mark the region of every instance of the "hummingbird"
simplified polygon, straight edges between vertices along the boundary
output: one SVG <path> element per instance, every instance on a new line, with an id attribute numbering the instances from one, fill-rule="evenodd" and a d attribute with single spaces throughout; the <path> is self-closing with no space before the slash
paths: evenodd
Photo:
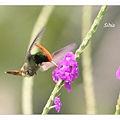
<path id="1" fill-rule="evenodd" d="M 20 70 L 9 70 L 4 73 L 6 73 L 14 75 L 16 75 L 24 77 L 29 77 L 35 75 L 36 75 L 37 70 L 39 69 L 41 71 L 45 71 L 54 66 L 58 67 L 57 66 L 57 63 L 62 59 L 67 52 L 72 52 L 74 51 L 76 47 L 76 43 L 73 43 L 66 46 L 56 51 L 51 54 L 49 52 L 46 48 L 41 45 L 37 43 L 39 39 L 40 39 L 46 28 L 44 27 L 38 34 L 30 46 L 27 53 L 25 60 L 25 62 Z M 41 50 L 37 52 L 33 54 L 32 55 L 31 51 L 33 47 L 34 46 L 35 46 L 39 48 Z"/>

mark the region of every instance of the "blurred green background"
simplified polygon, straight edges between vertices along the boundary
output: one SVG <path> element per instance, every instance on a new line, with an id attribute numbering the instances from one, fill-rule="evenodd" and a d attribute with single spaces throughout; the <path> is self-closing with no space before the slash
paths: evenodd
<path id="1" fill-rule="evenodd" d="M 43 6 L 0 6 L 0 114 L 22 114 L 21 102 L 22 84 L 22 77 L 15 76 L 3 73 L 7 70 L 16 69 L 21 68 L 25 60 L 26 53 L 30 38 L 33 27 Z M 92 39 L 92 52 L 93 76 L 95 90 L 95 94 L 97 114 L 115 114 L 115 108 L 120 90 L 120 81 L 116 79 L 115 73 L 118 68 L 120 64 L 120 6 L 109 6 L 97 30 Z M 51 53 L 72 42 L 76 42 L 79 47 L 82 41 L 81 37 L 82 25 L 82 13 L 87 11 L 82 11 L 82 6 L 56 6 L 50 17 L 48 22 L 46 26 L 46 30 L 42 38 L 41 44 L 48 49 Z M 63 105 L 60 112 L 62 114 L 86 114 L 86 110 L 84 93 L 82 76 L 81 57 L 78 61 L 80 71 L 79 76 L 72 85 L 72 90 L 69 94 L 64 87 L 61 91 L 61 100 Z M 53 89 L 55 84 L 51 77 L 51 73 L 54 68 L 44 72 L 37 71 L 37 76 L 35 76 L 33 90 L 33 114 L 41 114 L 44 107 Z M 101 6 L 92 6 L 92 24 L 99 11 Z M 115 24 L 115 27 L 103 27 L 105 23 L 111 23 Z M 56 112 L 53 108 L 50 112 L 51 114 L 55 114 Z"/>

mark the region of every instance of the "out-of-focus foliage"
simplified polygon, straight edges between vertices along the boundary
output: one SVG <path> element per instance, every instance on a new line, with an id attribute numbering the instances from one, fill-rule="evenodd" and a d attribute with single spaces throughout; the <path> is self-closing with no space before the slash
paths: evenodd
<path id="1" fill-rule="evenodd" d="M 22 78 L 17 76 L 10 75 L 3 73 L 7 70 L 14 69 L 20 69 L 24 63 L 28 44 L 33 27 L 38 16 L 43 6 L 0 6 L 0 114 L 22 114 L 21 103 Z M 118 94 L 120 90 L 120 81 L 116 80 L 115 73 L 120 63 L 120 36 L 119 32 L 120 26 L 120 6 L 109 6 L 95 34 L 92 39 L 92 51 L 93 75 L 94 81 L 96 102 L 97 108 L 97 114 L 114 114 L 115 110 L 115 106 L 117 102 Z M 82 41 L 81 38 L 82 12 L 88 12 L 86 11 L 82 11 L 82 6 L 56 6 L 46 26 L 46 30 L 42 38 L 41 44 L 47 48 L 51 53 L 72 42 L 76 42 L 79 46 Z M 61 97 L 62 105 L 60 113 L 63 114 L 85 114 L 85 103 L 83 86 L 81 73 L 82 71 L 81 65 L 81 61 L 79 59 L 78 62 L 80 71 L 79 76 L 72 85 L 72 90 L 69 94 L 66 89 L 63 88 L 61 92 Z M 51 75 L 53 68 L 45 72 L 38 71 L 34 81 L 33 92 L 33 110 L 34 114 L 41 114 L 42 111 L 52 91 L 55 84 L 53 80 Z M 99 11 L 100 6 L 93 6 L 92 9 L 93 13 L 92 20 L 94 20 Z M 104 27 L 104 23 L 111 23 L 115 24 L 115 27 Z M 51 110 L 50 113 L 56 113 L 56 110 Z"/>

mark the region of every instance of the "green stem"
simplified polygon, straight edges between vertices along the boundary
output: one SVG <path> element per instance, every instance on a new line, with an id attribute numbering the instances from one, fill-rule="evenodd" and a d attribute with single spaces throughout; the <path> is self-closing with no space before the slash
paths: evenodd
<path id="1" fill-rule="evenodd" d="M 95 32 L 103 16 L 104 15 L 107 8 L 107 6 L 102 6 L 98 14 L 91 27 L 85 38 L 84 38 L 82 43 L 78 49 L 77 49 L 75 54 L 77 59 L 78 57 L 79 59 L 79 57 L 83 52 L 90 41 L 90 40 Z"/>
<path id="2" fill-rule="evenodd" d="M 31 114 L 33 113 L 32 102 L 32 98 L 33 92 L 32 94 L 33 87 L 34 77 L 26 77 L 24 78 L 23 78 L 22 93 L 22 110 L 23 114 Z M 42 11 L 41 11 L 35 24 L 31 35 L 30 42 L 28 47 L 29 49 L 29 47 L 33 41 L 37 34 L 40 30 L 41 29 L 46 25 L 53 10 L 54 10 L 54 6 L 47 6 L 43 7 Z M 37 51 L 37 47 L 36 46 L 34 50 L 33 48 L 33 52 L 36 52 Z"/>
<path id="3" fill-rule="evenodd" d="M 119 95 L 117 102 L 115 114 L 117 115 L 120 114 L 120 92 Z"/>
<path id="4" fill-rule="evenodd" d="M 99 23 L 103 16 L 107 8 L 107 6 L 103 6 L 100 11 L 93 24 L 91 28 L 84 39 L 83 40 L 83 41 L 78 50 L 77 49 L 75 54 L 77 59 L 78 58 L 79 58 L 80 55 L 84 50 L 88 44 L 89 42 L 92 37 L 92 36 L 96 30 L 99 24 Z M 54 89 L 51 95 L 50 94 L 50 98 L 48 100 L 46 105 L 43 110 L 42 114 L 47 114 L 49 111 L 50 110 L 50 106 L 51 106 L 56 95 L 59 91 L 61 87 L 62 83 L 62 82 L 60 79 L 59 82 L 56 84 Z"/>
<path id="5" fill-rule="evenodd" d="M 95 100 L 94 87 L 93 83 L 92 68 L 91 52 L 91 45 L 90 43 L 82 55 L 82 72 L 84 87 L 85 98 L 86 104 L 86 113 L 89 114 L 95 114 L 96 112 L 96 104 Z M 83 14 L 82 21 L 82 35 L 83 39 L 89 29 L 90 27 L 91 21 L 92 11 L 92 7 L 90 6 L 83 6 L 83 12 L 82 16 Z"/>
<path id="6" fill-rule="evenodd" d="M 56 95 L 60 90 L 62 86 L 63 82 L 63 80 L 59 80 L 57 84 L 55 86 L 51 94 L 49 99 L 48 99 L 47 103 L 44 108 L 42 113 L 43 115 L 48 113 L 50 109 L 50 107 L 53 103 L 54 99 L 56 96 Z"/>

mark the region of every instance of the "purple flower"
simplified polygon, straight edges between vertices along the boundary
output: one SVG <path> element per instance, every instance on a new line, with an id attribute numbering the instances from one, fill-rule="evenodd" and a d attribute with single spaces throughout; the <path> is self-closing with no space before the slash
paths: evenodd
<path id="1" fill-rule="evenodd" d="M 120 79 L 120 67 L 119 67 L 116 73 L 117 80 L 118 79 Z"/>
<path id="2" fill-rule="evenodd" d="M 79 68 L 78 70 L 78 65 L 76 61 L 74 60 L 76 59 L 74 54 L 72 52 L 68 52 L 70 53 L 67 53 L 64 57 L 58 64 L 58 66 L 52 73 L 53 80 L 57 83 L 59 79 L 61 79 L 65 81 L 64 87 L 68 89 L 68 91 L 69 93 L 72 89 L 70 85 L 74 80 L 74 79 L 78 77 L 78 72 Z"/>
<path id="3" fill-rule="evenodd" d="M 68 91 L 69 93 L 72 89 L 70 85 L 70 82 L 66 82 L 64 85 L 64 87 L 68 89 Z"/>
<path id="4" fill-rule="evenodd" d="M 56 111 L 59 112 L 62 105 L 61 100 L 60 102 L 60 98 L 56 97 L 54 101 Z"/>
<path id="5" fill-rule="evenodd" d="M 68 52 L 63 59 L 67 61 L 74 60 L 76 59 L 75 55 L 71 52 Z"/>

